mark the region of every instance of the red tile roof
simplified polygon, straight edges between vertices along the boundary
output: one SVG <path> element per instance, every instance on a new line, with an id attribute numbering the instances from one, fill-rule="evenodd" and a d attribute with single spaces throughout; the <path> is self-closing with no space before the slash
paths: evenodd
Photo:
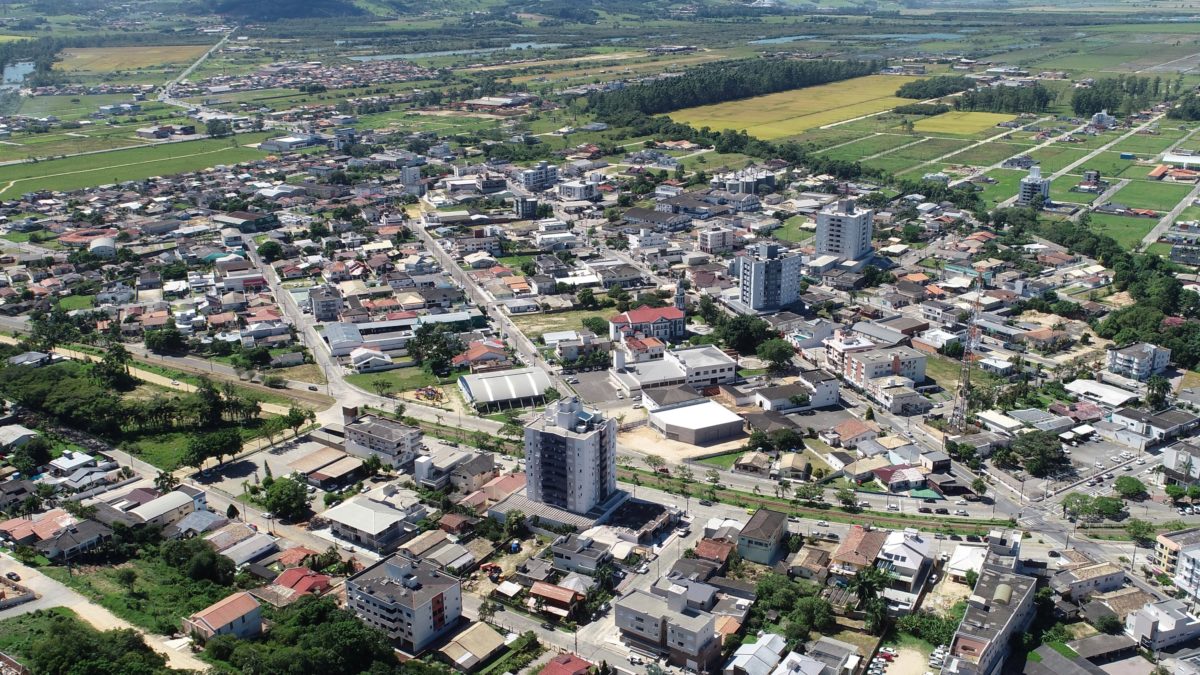
<path id="1" fill-rule="evenodd" d="M 547 664 L 539 673 L 539 675 L 583 675 L 592 667 L 591 663 L 569 653 L 564 653 L 558 655 L 552 659 Z"/>
<path id="2" fill-rule="evenodd" d="M 695 554 L 699 558 L 711 560 L 722 563 L 726 561 L 734 549 L 734 545 L 727 541 L 705 538 L 698 542 L 694 549 Z"/>
<path id="3" fill-rule="evenodd" d="M 612 319 L 612 323 L 625 324 L 631 324 L 652 323 L 658 321 L 683 319 L 685 315 L 683 311 L 673 306 L 658 308 L 643 306 L 618 315 Z"/>
<path id="4" fill-rule="evenodd" d="M 548 583 L 535 581 L 530 591 L 530 596 L 536 596 L 545 598 L 564 605 L 573 603 L 583 595 L 571 589 Z"/>
<path id="5" fill-rule="evenodd" d="M 294 567 L 286 570 L 276 578 L 274 584 L 291 589 L 302 594 L 322 590 L 329 587 L 330 579 L 328 575 L 317 573 L 306 567 Z"/>

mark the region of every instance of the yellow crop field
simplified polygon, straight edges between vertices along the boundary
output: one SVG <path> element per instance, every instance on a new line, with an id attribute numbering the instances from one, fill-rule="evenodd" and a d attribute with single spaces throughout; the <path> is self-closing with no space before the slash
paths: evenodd
<path id="1" fill-rule="evenodd" d="M 1016 116 L 1009 114 L 1005 114 L 978 112 L 948 112 L 924 118 L 914 123 L 914 129 L 920 132 L 968 135 L 975 134 L 993 128 L 999 123 L 1012 120 Z"/>
<path id="2" fill-rule="evenodd" d="M 56 64 L 57 68 L 70 71 L 106 72 L 162 66 L 170 64 L 187 64 L 197 59 L 210 47 L 205 45 L 178 45 L 168 46 L 111 47 L 99 48 L 67 48 L 60 54 L 61 60 Z"/>
<path id="3" fill-rule="evenodd" d="M 685 109 L 669 114 L 672 119 L 698 128 L 706 126 L 716 130 L 731 129 L 744 130 L 751 135 L 766 140 L 799 134 L 807 130 L 834 123 L 885 111 L 914 101 L 894 96 L 896 89 L 905 83 L 923 78 L 879 75 L 872 75 L 829 84 L 781 92 L 747 99 Z"/>

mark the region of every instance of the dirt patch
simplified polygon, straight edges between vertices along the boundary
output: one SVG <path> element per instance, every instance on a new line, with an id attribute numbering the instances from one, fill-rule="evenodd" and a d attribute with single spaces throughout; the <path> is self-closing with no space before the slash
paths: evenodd
<path id="1" fill-rule="evenodd" d="M 1099 302 L 1118 308 L 1124 308 L 1137 303 L 1127 291 L 1123 291 L 1115 293 L 1101 299 Z"/>
<path id="2" fill-rule="evenodd" d="M 922 607 L 926 610 L 941 614 L 945 614 L 957 603 L 966 599 L 970 594 L 970 589 L 967 585 L 952 580 L 947 577 L 942 579 L 927 595 Z"/>
<path id="3" fill-rule="evenodd" d="M 697 446 L 665 439 L 646 425 L 630 431 L 619 434 L 618 441 L 630 447 L 638 448 L 642 453 L 659 455 L 669 464 L 679 464 L 687 460 L 702 456 L 732 452 L 739 450 L 745 445 L 745 436 L 718 444 L 706 446 Z"/>
<path id="4" fill-rule="evenodd" d="M 887 669 L 888 675 L 921 675 L 930 670 L 928 660 L 926 656 L 917 650 L 910 648 L 900 648 L 898 654 Z"/>

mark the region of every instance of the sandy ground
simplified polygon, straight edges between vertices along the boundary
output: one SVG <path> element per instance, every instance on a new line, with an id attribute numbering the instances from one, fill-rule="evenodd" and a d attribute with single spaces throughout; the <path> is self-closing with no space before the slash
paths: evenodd
<path id="1" fill-rule="evenodd" d="M 970 593 L 969 587 L 964 584 L 953 581 L 945 576 L 926 596 L 922 608 L 930 611 L 942 613 L 947 611 L 958 602 L 967 598 Z"/>
<path id="2" fill-rule="evenodd" d="M 909 648 L 902 648 L 894 661 L 887 667 L 886 671 L 887 675 L 921 675 L 930 670 L 928 660 L 924 654 L 917 650 Z"/>
<path id="3" fill-rule="evenodd" d="M 746 435 L 740 436 L 719 444 L 704 446 L 697 446 L 664 439 L 655 431 L 646 426 L 635 429 L 618 435 L 618 442 L 646 454 L 655 454 L 662 457 L 669 464 L 679 464 L 686 460 L 701 456 L 736 451 L 745 445 Z"/>

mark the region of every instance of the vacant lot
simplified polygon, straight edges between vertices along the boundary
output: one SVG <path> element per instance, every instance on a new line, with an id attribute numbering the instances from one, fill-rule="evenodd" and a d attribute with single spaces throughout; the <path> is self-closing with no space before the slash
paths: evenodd
<path id="1" fill-rule="evenodd" d="M 209 139 L 164 144 L 33 163 L 16 164 L 0 167 L 0 195 L 12 192 L 16 194 L 40 189 L 66 191 L 106 184 L 195 171 L 221 164 L 233 164 L 262 157 L 265 153 L 245 145 L 265 140 L 267 133 L 238 135 L 235 139 Z"/>
<path id="2" fill-rule="evenodd" d="M 878 134 L 834 148 L 823 150 L 822 153 L 834 157 L 851 161 L 859 159 L 920 141 L 920 137 L 913 137 L 905 135 L 883 134 Z"/>
<path id="3" fill-rule="evenodd" d="M 1005 114 L 974 112 L 949 112 L 938 115 L 929 116 L 914 123 L 915 130 L 926 133 L 943 133 L 961 135 L 973 135 L 994 128 L 999 123 L 1011 120 L 1015 117 L 1009 114 Z"/>
<path id="4" fill-rule="evenodd" d="M 185 64 L 196 60 L 210 47 L 206 45 L 180 45 L 174 46 L 103 47 L 99 48 L 73 48 L 64 50 L 56 67 L 70 71 L 106 72 L 144 68 L 174 64 Z"/>
<path id="5" fill-rule="evenodd" d="M 895 97 L 894 92 L 901 84 L 921 78 L 911 78 L 875 75 L 829 84 L 777 93 L 753 98 L 685 109 L 669 114 L 672 119 L 698 127 L 707 126 L 714 129 L 734 129 L 745 130 L 751 135 L 767 140 L 798 134 L 806 130 L 840 121 L 884 111 L 912 101 Z"/>
<path id="6" fill-rule="evenodd" d="M 1154 226 L 1158 221 L 1154 218 L 1142 218 L 1092 213 L 1090 226 L 1093 230 L 1111 237 L 1124 247 L 1132 248 L 1139 244 L 1145 236 Z"/>
<path id="7" fill-rule="evenodd" d="M 1177 205 L 1189 192 L 1194 186 L 1169 183 L 1135 181 L 1120 190 L 1112 197 L 1112 201 L 1133 208 L 1152 209 L 1158 211 L 1169 211 Z"/>
<path id="8" fill-rule="evenodd" d="M 605 309 L 603 310 L 577 310 L 554 313 L 517 315 L 512 318 L 519 330 L 530 340 L 535 340 L 544 333 L 569 330 L 584 330 L 581 320 L 592 317 L 607 319 L 617 314 L 616 309 Z"/>

